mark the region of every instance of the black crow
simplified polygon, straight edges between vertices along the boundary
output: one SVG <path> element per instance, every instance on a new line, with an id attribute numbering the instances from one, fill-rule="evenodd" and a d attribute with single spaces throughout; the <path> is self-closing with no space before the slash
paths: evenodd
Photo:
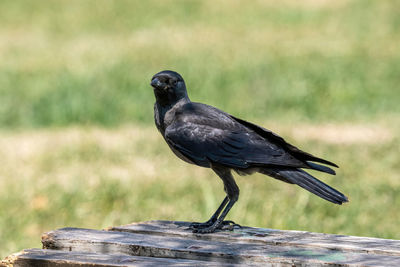
<path id="1" fill-rule="evenodd" d="M 241 175 L 246 175 L 258 172 L 288 183 L 296 184 L 324 199 L 337 204 L 341 204 L 348 201 L 346 196 L 307 173 L 302 169 L 313 169 L 334 175 L 335 171 L 328 167 L 317 163 L 338 167 L 336 164 L 305 152 L 286 142 L 283 138 L 264 128 L 233 116 L 214 107 L 200 103 L 191 102 L 187 94 L 185 83 L 181 75 L 173 71 L 166 70 L 155 74 L 151 80 L 156 100 L 154 107 L 154 114 L 156 126 L 173 152 L 181 159 L 189 163 L 203 167 L 210 168 L 223 180 L 226 196 L 217 210 L 207 222 L 201 223 L 193 223 L 190 227 L 197 233 L 208 233 L 213 232 L 228 222 L 223 220 L 238 198 L 239 191 L 231 172 L 232 170 Z"/>

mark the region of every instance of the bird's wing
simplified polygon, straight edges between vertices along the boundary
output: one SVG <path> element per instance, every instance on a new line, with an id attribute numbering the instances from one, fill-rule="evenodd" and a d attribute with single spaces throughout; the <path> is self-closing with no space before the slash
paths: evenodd
<path id="1" fill-rule="evenodd" d="M 331 166 L 338 167 L 335 163 L 329 161 L 315 156 L 309 153 L 305 152 L 294 146 L 286 142 L 283 138 L 269 130 L 254 124 L 230 115 L 230 117 L 239 123 L 252 130 L 258 134 L 263 137 L 268 141 L 277 145 L 283 148 L 298 159 L 302 161 L 307 162 L 308 167 L 317 170 L 325 172 L 332 174 L 336 174 L 333 170 L 325 166 L 310 162 L 313 161 L 326 164 Z"/>
<path id="2" fill-rule="evenodd" d="M 237 130 L 228 129 L 221 129 L 205 124 L 185 121 L 187 122 L 177 122 L 170 125 L 165 132 L 165 139 L 172 147 L 196 164 L 204 166 L 205 162 L 221 164 L 233 168 L 246 168 L 259 165 L 263 166 L 267 165 L 278 166 L 305 167 L 305 163 L 297 159 L 280 147 L 272 143 L 268 142 L 263 138 L 254 132 L 244 131 L 245 128 L 239 126 Z"/>

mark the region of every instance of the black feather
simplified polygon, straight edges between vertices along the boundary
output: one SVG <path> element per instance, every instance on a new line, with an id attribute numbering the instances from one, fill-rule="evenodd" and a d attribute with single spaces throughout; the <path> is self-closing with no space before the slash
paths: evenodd
<path id="1" fill-rule="evenodd" d="M 283 138 L 269 130 L 231 115 L 214 107 L 207 105 L 190 101 L 183 78 L 177 73 L 172 71 L 162 71 L 153 77 L 151 83 L 156 99 L 154 109 L 156 126 L 174 153 L 180 158 L 186 162 L 213 169 L 223 181 L 230 201 L 226 208 L 224 216 L 218 218 L 221 222 L 238 197 L 239 191 L 231 175 L 231 169 L 242 175 L 259 172 L 288 183 L 296 184 L 322 198 L 337 204 L 341 204 L 348 201 L 346 196 L 307 173 L 301 169 L 312 169 L 335 175 L 335 171 L 328 167 L 317 163 L 338 167 L 335 163 L 319 158 L 288 143 Z"/>
<path id="2" fill-rule="evenodd" d="M 309 153 L 305 152 L 294 146 L 288 143 L 281 137 L 273 132 L 262 127 L 241 119 L 235 117 L 231 115 L 232 118 L 240 123 L 245 126 L 255 131 L 256 133 L 265 138 L 269 141 L 275 143 L 284 148 L 290 153 L 294 156 L 304 161 L 314 161 L 326 164 L 335 167 L 339 166 L 334 163 L 329 161 L 315 156 Z"/>
<path id="3" fill-rule="evenodd" d="M 348 201 L 347 197 L 340 192 L 336 190 L 328 185 L 317 179 L 308 173 L 300 169 L 292 168 L 294 169 L 273 169 L 274 174 L 270 175 L 275 178 L 282 180 L 282 178 L 290 182 L 291 183 L 296 184 L 320 197 L 333 203 L 341 205 L 343 203 Z"/>
<path id="4" fill-rule="evenodd" d="M 318 164 L 308 161 L 305 163 L 312 169 L 324 172 L 332 175 L 336 175 L 336 172 L 332 169 L 328 167 Z"/>

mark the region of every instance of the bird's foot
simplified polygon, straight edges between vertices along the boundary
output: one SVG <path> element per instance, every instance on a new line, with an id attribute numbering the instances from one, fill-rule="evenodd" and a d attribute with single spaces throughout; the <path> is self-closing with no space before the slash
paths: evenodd
<path id="1" fill-rule="evenodd" d="M 231 220 L 226 220 L 221 223 L 221 224 L 217 229 L 233 231 L 235 227 L 238 228 L 242 228 L 242 226 L 238 224 Z"/>
<path id="2" fill-rule="evenodd" d="M 196 226 L 201 225 L 201 227 L 196 227 L 191 228 L 193 231 L 193 233 L 202 233 L 200 234 L 207 233 L 212 233 L 216 231 L 214 230 L 224 230 L 233 231 L 235 227 L 241 228 L 241 226 L 230 220 L 226 220 L 219 223 L 217 222 L 210 224 L 210 222 L 203 223 L 201 224 L 197 223 Z"/>
<path id="3" fill-rule="evenodd" d="M 194 222 L 189 225 L 189 228 L 193 230 L 206 228 L 211 226 L 215 223 L 215 219 L 214 221 L 210 220 L 207 221 L 202 223 Z"/>
<path id="4" fill-rule="evenodd" d="M 203 234 L 207 233 L 211 233 L 215 232 L 215 231 L 217 227 L 215 225 L 211 225 L 211 226 L 203 228 L 192 229 L 194 230 L 191 232 L 196 233 Z"/>

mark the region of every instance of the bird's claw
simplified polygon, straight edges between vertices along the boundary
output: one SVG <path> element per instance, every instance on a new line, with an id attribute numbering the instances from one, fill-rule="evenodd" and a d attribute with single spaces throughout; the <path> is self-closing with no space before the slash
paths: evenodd
<path id="1" fill-rule="evenodd" d="M 213 224 L 212 226 L 204 228 L 193 229 L 192 232 L 195 233 L 205 234 L 206 233 L 213 233 L 216 229 L 216 228 Z"/>
<path id="2" fill-rule="evenodd" d="M 207 221 L 202 223 L 194 222 L 189 225 L 189 229 L 199 229 L 206 228 L 211 226 L 216 222 L 214 221 L 209 220 Z"/>
<path id="3" fill-rule="evenodd" d="M 242 228 L 242 226 L 238 224 L 231 220 L 225 220 L 227 221 L 223 221 L 221 224 L 218 228 L 218 229 L 225 230 L 233 231 L 235 227 L 240 228 Z"/>
<path id="4" fill-rule="evenodd" d="M 189 227 L 193 232 L 194 233 L 211 233 L 218 229 L 219 230 L 224 230 L 233 231 L 235 227 L 241 228 L 241 226 L 230 220 L 225 220 L 227 221 L 222 221 L 221 223 L 213 222 L 208 221 L 204 223 L 192 223 Z"/>

